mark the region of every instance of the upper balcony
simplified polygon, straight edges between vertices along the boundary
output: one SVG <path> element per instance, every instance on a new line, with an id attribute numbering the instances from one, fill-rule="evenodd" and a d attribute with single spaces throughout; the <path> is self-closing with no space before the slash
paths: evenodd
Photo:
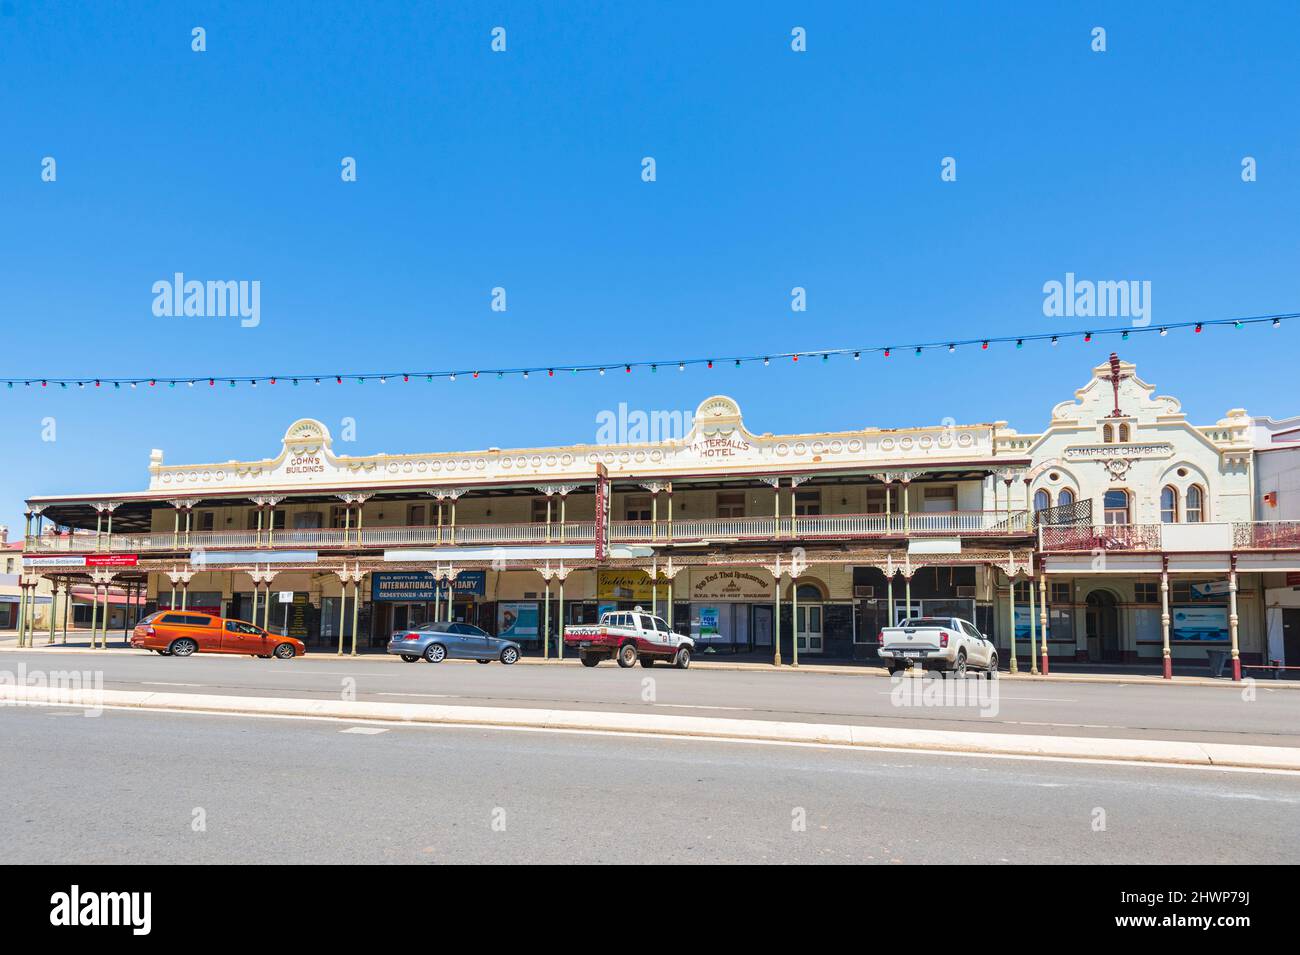
<path id="1" fill-rule="evenodd" d="M 1044 552 L 1077 553 L 1112 552 L 1163 553 L 1222 553 L 1253 550 L 1264 551 L 1300 550 L 1300 521 L 1276 521 L 1272 522 L 1212 522 L 1196 523 L 1039 525 L 1040 550 Z"/>
<path id="2" fill-rule="evenodd" d="M 58 535 L 41 535 L 28 538 L 25 550 L 29 554 L 94 553 L 140 554 L 238 550 L 297 549 L 350 551 L 410 547 L 571 544 L 595 544 L 597 524 L 589 520 L 545 523 L 471 523 L 435 525 L 294 529 L 131 533 Z M 610 522 L 610 543 L 656 546 L 807 541 L 841 542 L 938 537 L 1026 537 L 1033 533 L 1028 510 L 954 511 L 901 514 L 843 514 L 625 521 Z"/>

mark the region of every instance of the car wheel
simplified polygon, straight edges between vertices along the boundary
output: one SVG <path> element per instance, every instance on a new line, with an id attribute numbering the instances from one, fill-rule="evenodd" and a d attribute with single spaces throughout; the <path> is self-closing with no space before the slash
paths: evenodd
<path id="1" fill-rule="evenodd" d="M 686 669 L 690 666 L 691 652 L 689 648 L 683 646 L 678 649 L 674 657 L 672 665 L 676 668 L 681 669 Z"/>
<path id="2" fill-rule="evenodd" d="M 434 643 L 428 646 L 424 653 L 424 658 L 431 663 L 441 663 L 446 657 L 446 650 L 444 646 L 440 644 Z"/>
<path id="3" fill-rule="evenodd" d="M 640 662 L 641 666 L 645 668 L 650 668 L 654 666 L 656 661 L 652 658 L 648 657 L 641 657 Z"/>
<path id="4" fill-rule="evenodd" d="M 513 647 L 507 647 L 502 650 L 500 657 L 500 661 L 506 665 L 513 665 L 519 658 L 519 652 L 517 648 Z"/>
<path id="5" fill-rule="evenodd" d="M 196 652 L 198 648 L 196 642 L 189 638 L 181 638 L 174 641 L 169 647 L 170 655 L 181 657 L 186 657 Z"/>
<path id="6" fill-rule="evenodd" d="M 639 656 L 635 645 L 631 643 L 625 643 L 618 651 L 617 661 L 619 666 L 625 668 L 629 668 L 635 666 Z"/>
<path id="7" fill-rule="evenodd" d="M 400 657 L 404 662 L 411 663 L 415 663 L 419 661 L 420 657 L 419 655 L 409 654 L 401 654 Z"/>
<path id="8" fill-rule="evenodd" d="M 998 660 L 996 654 L 993 654 L 990 659 L 988 666 L 985 672 L 986 678 L 990 680 L 996 679 L 998 674 Z"/>
<path id="9" fill-rule="evenodd" d="M 277 646 L 274 651 L 274 656 L 279 659 L 292 659 L 296 654 L 295 648 L 290 644 L 285 643 Z"/>
<path id="10" fill-rule="evenodd" d="M 601 660 L 600 656 L 593 654 L 582 653 L 580 656 L 580 661 L 584 667 L 594 667 L 598 665 Z"/>
<path id="11" fill-rule="evenodd" d="M 953 667 L 952 671 L 954 678 L 961 679 L 966 678 L 967 664 L 967 657 L 965 651 L 960 651 Z"/>

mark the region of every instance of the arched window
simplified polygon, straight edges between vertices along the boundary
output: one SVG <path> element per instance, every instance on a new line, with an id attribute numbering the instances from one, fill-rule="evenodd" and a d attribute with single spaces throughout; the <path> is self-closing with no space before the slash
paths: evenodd
<path id="1" fill-rule="evenodd" d="M 1127 423 L 1119 424 L 1118 431 L 1118 439 L 1120 443 L 1127 443 L 1130 439 L 1130 428 Z"/>
<path id="2" fill-rule="evenodd" d="M 819 603 L 824 599 L 820 588 L 812 584 L 802 584 L 798 586 L 796 591 L 798 600 L 802 603 Z"/>
<path id="3" fill-rule="evenodd" d="M 1072 505 L 1075 501 L 1075 497 L 1074 493 L 1071 489 L 1065 488 L 1060 491 L 1058 495 L 1058 506 L 1067 506 Z"/>
<path id="4" fill-rule="evenodd" d="M 1130 523 L 1130 500 L 1128 492 L 1124 490 L 1110 490 L 1105 493 L 1103 501 L 1104 507 L 1104 522 L 1108 525 L 1126 525 Z"/>
<path id="5" fill-rule="evenodd" d="M 1047 490 L 1039 489 L 1034 496 L 1034 511 L 1041 511 L 1051 507 L 1051 499 L 1050 494 Z"/>
<path id="6" fill-rule="evenodd" d="M 1199 523 L 1205 519 L 1204 510 L 1204 494 L 1202 488 L 1198 485 L 1193 485 L 1188 488 L 1186 498 L 1186 522 Z"/>
<path id="7" fill-rule="evenodd" d="M 1112 425 L 1108 423 L 1103 426 L 1102 433 L 1103 443 L 1114 443 L 1114 435 Z"/>
<path id="8" fill-rule="evenodd" d="M 1178 492 L 1173 486 L 1165 486 L 1161 492 L 1160 504 L 1161 508 L 1161 523 L 1174 523 L 1178 521 Z"/>

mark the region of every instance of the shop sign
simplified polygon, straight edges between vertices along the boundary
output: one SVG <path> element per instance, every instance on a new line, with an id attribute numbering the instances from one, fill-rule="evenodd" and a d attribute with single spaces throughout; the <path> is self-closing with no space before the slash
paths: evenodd
<path id="1" fill-rule="evenodd" d="M 608 471 L 603 464 L 597 463 L 596 467 L 597 477 L 595 493 L 595 546 L 594 557 L 597 562 L 603 562 L 607 556 L 608 544 L 606 537 L 610 506 Z"/>
<path id="2" fill-rule="evenodd" d="M 715 435 L 702 437 L 698 439 L 689 446 L 689 451 L 699 458 L 706 459 L 732 458 L 748 454 L 751 449 L 750 443 L 737 435 L 733 434 L 728 436 Z"/>
<path id="3" fill-rule="evenodd" d="M 534 602 L 506 602 L 498 604 L 498 636 L 506 639 L 523 640 L 536 640 L 539 634 L 538 605 Z"/>
<path id="4" fill-rule="evenodd" d="M 720 634 L 719 621 L 719 610 L 717 606 L 699 607 L 697 630 L 699 637 L 705 639 L 716 638 Z"/>
<path id="5" fill-rule="evenodd" d="M 437 597 L 437 581 L 430 572 L 422 571 L 413 572 L 372 572 L 372 600 L 376 602 L 433 602 Z"/>
<path id="6" fill-rule="evenodd" d="M 485 594 L 486 570 L 459 571 L 452 583 L 453 594 L 457 596 L 480 596 Z"/>
<path id="7" fill-rule="evenodd" d="M 720 569 L 694 570 L 690 593 L 693 600 L 742 601 L 772 599 L 774 587 L 771 577 L 766 572 L 743 569 Z"/>
<path id="8" fill-rule="evenodd" d="M 1203 642 L 1227 642 L 1229 638 L 1227 607 L 1179 607 L 1174 609 L 1172 616 L 1172 639 L 1178 641 Z"/>
<path id="9" fill-rule="evenodd" d="M 22 561 L 23 567 L 86 567 L 86 556 L 41 556 L 39 557 L 23 557 Z"/>
<path id="10" fill-rule="evenodd" d="M 376 572 L 372 574 L 372 600 L 379 602 L 432 602 L 440 598 L 439 581 L 428 571 L 407 572 Z M 460 572 L 452 583 L 452 591 L 455 596 L 474 596 L 485 594 L 486 570 L 470 570 Z"/>
<path id="11" fill-rule="evenodd" d="M 1131 443 L 1072 446 L 1064 449 L 1063 456 L 1066 461 L 1106 460 L 1113 458 L 1140 459 L 1165 458 L 1173 456 L 1174 448 L 1172 443 L 1156 442 L 1147 444 Z"/>
<path id="12" fill-rule="evenodd" d="M 133 567 L 138 565 L 138 555 L 115 554 L 111 555 L 88 555 L 85 559 L 85 566 L 94 567 Z"/>
<path id="13" fill-rule="evenodd" d="M 290 592 L 291 602 L 288 612 L 287 631 L 289 636 L 305 640 L 309 634 L 309 595 L 305 593 L 296 593 Z"/>
<path id="14" fill-rule="evenodd" d="M 597 578 L 597 599 L 647 601 L 652 599 L 652 582 L 648 574 L 641 570 L 599 570 Z"/>

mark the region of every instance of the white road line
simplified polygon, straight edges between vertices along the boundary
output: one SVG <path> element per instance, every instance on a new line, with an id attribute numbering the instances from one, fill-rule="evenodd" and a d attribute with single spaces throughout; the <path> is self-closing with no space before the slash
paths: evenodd
<path id="1" fill-rule="evenodd" d="M 173 682 L 148 681 L 140 681 L 140 685 L 166 686 L 177 687 L 200 687 L 211 686 L 208 684 Z"/>
<path id="2" fill-rule="evenodd" d="M 382 696 L 411 697 L 457 699 L 461 696 L 449 694 L 407 692 L 380 692 L 373 695 Z"/>
<path id="3" fill-rule="evenodd" d="M 371 735 L 377 735 L 383 733 L 388 732 L 389 728 L 384 727 L 366 726 L 354 726 L 340 731 L 340 733 L 348 734 Z"/>

